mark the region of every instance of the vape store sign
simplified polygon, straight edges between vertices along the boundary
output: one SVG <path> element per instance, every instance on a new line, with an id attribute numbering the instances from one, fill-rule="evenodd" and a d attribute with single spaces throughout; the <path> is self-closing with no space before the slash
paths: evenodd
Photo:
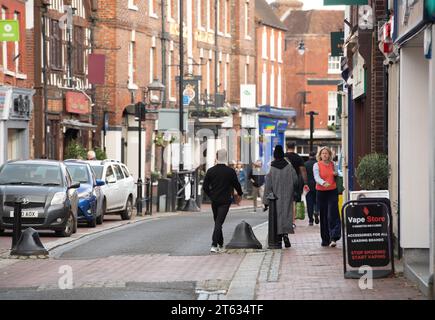
<path id="1" fill-rule="evenodd" d="M 394 264 L 392 261 L 392 232 L 390 207 L 383 202 L 369 201 L 353 201 L 345 205 L 344 216 L 343 215 L 344 223 L 344 237 L 345 241 L 344 250 L 345 257 L 348 265 L 353 268 L 359 268 L 365 266 L 369 266 L 375 268 L 382 268 L 391 265 L 394 270 Z"/>

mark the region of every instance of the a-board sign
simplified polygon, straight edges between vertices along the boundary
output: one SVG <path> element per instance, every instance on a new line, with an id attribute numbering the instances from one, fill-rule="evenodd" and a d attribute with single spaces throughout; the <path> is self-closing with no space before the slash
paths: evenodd
<path id="1" fill-rule="evenodd" d="M 344 206 L 343 211 L 343 227 L 344 235 L 345 273 L 347 264 L 353 268 L 359 268 L 365 266 L 376 268 L 386 267 L 392 265 L 392 273 L 394 269 L 392 239 L 392 219 L 391 211 L 388 199 L 363 199 L 356 201 L 351 201 Z"/>

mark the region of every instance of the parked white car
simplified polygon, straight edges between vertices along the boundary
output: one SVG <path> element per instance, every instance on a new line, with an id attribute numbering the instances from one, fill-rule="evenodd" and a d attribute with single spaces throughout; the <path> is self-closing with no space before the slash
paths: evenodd
<path id="1" fill-rule="evenodd" d="M 133 210 L 137 195 L 137 190 L 134 178 L 130 173 L 126 165 L 114 160 L 105 160 L 103 161 L 85 161 L 90 164 L 95 173 L 96 177 L 106 182 L 106 184 L 101 187 L 104 197 L 102 209 L 104 214 L 116 214 L 120 213 L 122 220 L 130 220 L 133 214 Z"/>

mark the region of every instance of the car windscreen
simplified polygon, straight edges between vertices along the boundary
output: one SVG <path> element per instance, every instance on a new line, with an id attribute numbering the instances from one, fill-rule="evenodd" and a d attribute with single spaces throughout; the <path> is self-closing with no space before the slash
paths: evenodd
<path id="1" fill-rule="evenodd" d="M 67 167 L 73 181 L 77 183 L 77 182 L 84 183 L 90 183 L 91 180 L 89 174 L 88 167 L 85 165 L 76 165 L 66 164 Z"/>
<path id="2" fill-rule="evenodd" d="M 103 169 L 104 171 L 104 166 L 91 166 L 94 172 L 97 179 L 102 179 Z"/>
<path id="3" fill-rule="evenodd" d="M 32 185 L 55 186 L 62 186 L 63 184 L 61 176 L 61 172 L 60 167 L 51 165 L 37 164 L 7 164 L 0 168 L 0 185 Z"/>

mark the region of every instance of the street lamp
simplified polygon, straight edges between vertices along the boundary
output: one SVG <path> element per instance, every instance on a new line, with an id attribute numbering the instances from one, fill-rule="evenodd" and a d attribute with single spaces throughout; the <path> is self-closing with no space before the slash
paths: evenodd
<path id="1" fill-rule="evenodd" d="M 313 146 L 314 134 L 314 116 L 316 116 L 320 114 L 313 111 L 311 111 L 305 114 L 310 116 L 310 152 L 313 152 L 314 150 Z"/>
<path id="2" fill-rule="evenodd" d="M 304 55 L 306 50 L 304 41 L 302 39 L 299 43 L 298 47 L 297 49 L 299 54 L 302 56 Z"/>
<path id="3" fill-rule="evenodd" d="M 138 153 L 138 169 L 137 192 L 137 204 L 136 202 L 138 216 L 142 216 L 143 203 L 143 191 L 142 187 L 143 183 L 141 174 L 142 170 L 142 156 L 141 158 L 142 150 L 142 121 L 146 121 L 146 113 L 154 113 L 157 111 L 148 111 L 147 109 L 147 105 L 154 108 L 154 110 L 162 103 L 164 95 L 165 86 L 156 79 L 154 79 L 153 82 L 148 85 L 144 91 L 143 97 L 143 101 L 135 104 L 135 113 L 138 120 L 138 132 L 139 136 Z"/>

